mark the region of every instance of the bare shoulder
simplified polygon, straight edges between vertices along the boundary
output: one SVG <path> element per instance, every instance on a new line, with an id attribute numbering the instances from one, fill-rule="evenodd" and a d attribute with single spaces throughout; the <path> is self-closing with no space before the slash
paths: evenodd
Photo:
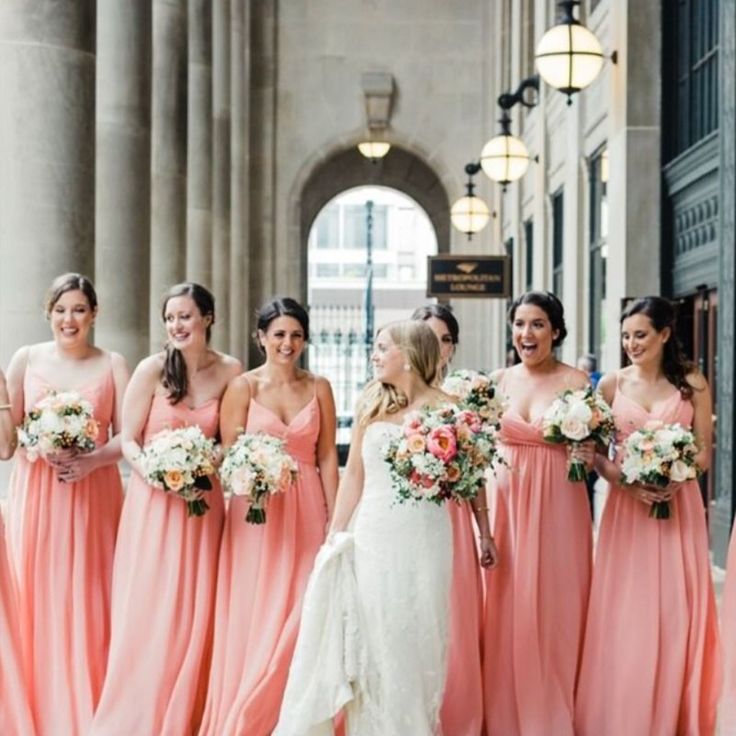
<path id="1" fill-rule="evenodd" d="M 109 357 L 112 369 L 115 374 L 122 373 L 128 374 L 129 370 L 127 361 L 123 355 L 114 351 L 105 351 Z"/>
<path id="2" fill-rule="evenodd" d="M 489 376 L 490 380 L 496 383 L 500 382 L 506 372 L 506 368 L 498 368 L 490 373 Z"/>
<path id="3" fill-rule="evenodd" d="M 146 357 L 139 362 L 134 371 L 134 376 L 139 379 L 146 380 L 150 380 L 154 382 L 158 381 L 161 375 L 161 371 L 163 370 L 165 357 L 163 351 Z"/>
<path id="4" fill-rule="evenodd" d="M 315 389 L 318 399 L 332 399 L 333 395 L 332 387 L 328 379 L 322 376 L 312 374 L 315 385 Z"/>
<path id="5" fill-rule="evenodd" d="M 241 361 L 231 355 L 215 351 L 217 369 L 227 374 L 231 378 L 236 376 L 242 373 L 243 369 Z"/>
<path id="6" fill-rule="evenodd" d="M 564 370 L 564 379 L 569 388 L 578 389 L 584 388 L 590 385 L 590 380 L 588 375 L 583 371 L 575 367 L 569 365 L 565 365 Z"/>
<path id="7" fill-rule="evenodd" d="M 705 391 L 708 387 L 708 382 L 704 375 L 698 370 L 694 370 L 686 376 L 687 383 L 697 392 Z"/>
<path id="8" fill-rule="evenodd" d="M 598 387 L 601 392 L 605 393 L 609 392 L 612 393 L 615 389 L 617 382 L 617 372 L 608 372 L 602 376 L 598 383 Z"/>
<path id="9" fill-rule="evenodd" d="M 248 373 L 244 372 L 240 372 L 229 379 L 227 386 L 227 393 L 232 396 L 236 396 L 246 401 L 250 400 L 251 392 L 251 386 L 248 377 Z"/>

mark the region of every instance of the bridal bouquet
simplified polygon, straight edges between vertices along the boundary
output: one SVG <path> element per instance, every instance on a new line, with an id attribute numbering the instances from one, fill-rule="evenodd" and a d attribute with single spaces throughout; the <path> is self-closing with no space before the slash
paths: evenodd
<path id="1" fill-rule="evenodd" d="M 492 463 L 497 451 L 495 434 L 492 428 L 484 422 L 477 412 L 450 405 L 437 409 L 426 409 L 409 413 L 404 420 L 401 433 L 390 440 L 383 449 L 383 454 L 390 467 L 390 473 L 397 490 L 399 502 L 410 500 L 427 500 L 439 504 L 449 499 L 460 501 L 474 498 L 484 480 L 484 471 Z"/>
<path id="2" fill-rule="evenodd" d="M 145 479 L 150 485 L 175 494 L 187 502 L 187 516 L 202 516 L 210 507 L 202 497 L 202 493 L 213 489 L 209 476 L 215 472 L 215 444 L 213 439 L 208 439 L 196 425 L 177 429 L 166 429 L 154 435 L 143 448 L 138 458 Z"/>
<path id="3" fill-rule="evenodd" d="M 52 391 L 37 402 L 24 418 L 22 426 L 18 430 L 19 445 L 26 449 L 28 459 L 33 463 L 39 456 L 47 457 L 61 450 L 74 449 L 84 453 L 94 451 L 99 431 L 99 424 L 94 418 L 92 404 L 74 391 L 60 392 Z"/>
<path id="4" fill-rule="evenodd" d="M 456 370 L 449 374 L 443 383 L 442 388 L 445 392 L 457 398 L 461 407 L 476 412 L 484 423 L 490 425 L 498 430 L 505 407 L 505 403 L 495 384 L 486 373 L 472 370 Z"/>
<path id="5" fill-rule="evenodd" d="M 697 477 L 698 469 L 695 459 L 698 450 L 695 438 L 691 431 L 679 424 L 665 424 L 657 419 L 649 422 L 641 429 L 630 434 L 623 444 L 624 458 L 621 468 L 621 481 L 626 484 L 636 483 L 664 488 L 671 482 L 683 482 Z M 658 519 L 667 519 L 671 516 L 669 501 L 657 501 L 651 505 L 650 517 Z"/>
<path id="6" fill-rule="evenodd" d="M 266 520 L 265 504 L 270 495 L 283 492 L 295 482 L 298 468 L 296 462 L 284 449 L 284 440 L 262 433 L 241 434 L 237 440 L 226 452 L 220 471 L 220 475 L 226 487 L 236 495 L 247 496 L 251 502 L 245 520 L 254 524 L 263 524 Z"/>
<path id="7" fill-rule="evenodd" d="M 605 450 L 613 440 L 615 435 L 615 426 L 612 411 L 600 395 L 590 387 L 577 390 L 567 389 L 552 403 L 543 416 L 542 422 L 543 436 L 546 441 L 551 443 L 575 445 L 586 440 L 594 440 L 598 446 Z M 584 481 L 587 475 L 584 463 L 572 459 L 568 472 L 568 480 L 573 481 Z"/>

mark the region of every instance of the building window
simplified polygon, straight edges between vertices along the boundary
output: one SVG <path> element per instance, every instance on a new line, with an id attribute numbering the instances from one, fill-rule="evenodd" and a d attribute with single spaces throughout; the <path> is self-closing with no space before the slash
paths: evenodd
<path id="1" fill-rule="evenodd" d="M 564 243 L 564 204 L 563 191 L 559 190 L 552 198 L 552 292 L 562 301 L 563 287 L 563 265 Z"/>
<path id="2" fill-rule="evenodd" d="M 324 208 L 316 220 L 314 225 L 316 247 L 320 249 L 326 249 L 339 248 L 340 243 L 339 232 L 339 207 L 335 204 L 331 204 Z"/>
<path id="3" fill-rule="evenodd" d="M 339 277 L 340 268 L 339 264 L 329 263 L 316 263 L 316 272 L 315 274 L 316 278 L 335 278 Z"/>
<path id="4" fill-rule="evenodd" d="M 352 205 L 345 205 L 344 211 L 345 223 L 345 235 L 344 246 L 347 248 L 365 250 L 367 246 L 367 209 L 365 205 Z M 372 249 L 387 249 L 387 205 L 374 205 L 372 209 L 373 220 L 372 225 Z"/>
<path id="5" fill-rule="evenodd" d="M 678 0 L 676 13 L 672 13 L 672 20 L 664 24 L 664 49 L 663 68 L 672 70 L 664 92 L 665 118 L 669 112 L 676 120 L 667 143 L 667 160 L 674 158 L 707 136 L 718 128 L 718 76 L 719 0 Z"/>
<path id="6" fill-rule="evenodd" d="M 590 211 L 589 234 L 589 340 L 589 351 L 595 355 L 600 363 L 604 343 L 606 338 L 605 329 L 606 273 L 608 219 L 607 201 L 608 150 L 604 147 L 595 153 L 590 162 Z"/>
<path id="7" fill-rule="evenodd" d="M 530 218 L 524 222 L 523 228 L 524 230 L 525 256 L 524 262 L 525 284 L 525 290 L 528 291 L 532 289 L 533 279 L 533 220 Z"/>

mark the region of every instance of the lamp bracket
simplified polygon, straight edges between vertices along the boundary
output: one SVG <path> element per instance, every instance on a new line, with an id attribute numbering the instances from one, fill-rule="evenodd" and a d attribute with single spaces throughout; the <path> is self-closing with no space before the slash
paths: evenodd
<path id="1" fill-rule="evenodd" d="M 467 196 L 472 197 L 474 194 L 474 189 L 475 185 L 472 180 L 473 176 L 477 174 L 481 170 L 481 166 L 480 162 L 469 162 L 464 168 L 465 172 L 468 176 L 468 180 L 466 184 L 466 190 Z"/>
<path id="2" fill-rule="evenodd" d="M 502 93 L 498 98 L 497 103 L 504 111 L 511 109 L 515 104 L 519 103 L 528 108 L 534 108 L 538 103 L 538 97 L 540 82 L 539 75 L 535 74 L 522 80 L 515 91 Z M 527 90 L 532 90 L 536 93 L 532 95 L 532 99 L 527 99 L 525 94 Z"/>
<path id="3" fill-rule="evenodd" d="M 580 0 L 559 0 L 558 5 L 560 12 L 559 24 L 574 25 L 579 24 L 579 20 L 574 17 L 573 12 L 574 7 L 581 4 Z"/>

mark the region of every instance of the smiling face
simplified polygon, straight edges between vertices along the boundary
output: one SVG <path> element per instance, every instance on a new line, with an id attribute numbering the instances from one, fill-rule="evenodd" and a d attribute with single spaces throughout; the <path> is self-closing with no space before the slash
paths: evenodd
<path id="1" fill-rule="evenodd" d="M 374 377 L 381 382 L 393 385 L 404 372 L 404 367 L 406 360 L 401 351 L 391 338 L 388 331 L 384 330 L 378 333 L 374 344 L 374 348 L 371 359 L 374 369 Z"/>
<path id="2" fill-rule="evenodd" d="M 437 317 L 431 316 L 424 321 L 432 330 L 438 338 L 440 345 L 440 370 L 444 370 L 452 358 L 455 351 L 452 335 L 446 323 L 441 319 Z"/>
<path id="3" fill-rule="evenodd" d="M 550 357 L 553 349 L 553 343 L 559 334 L 558 330 L 553 329 L 551 322 L 547 314 L 541 307 L 531 304 L 520 304 L 516 310 L 512 326 L 512 334 L 513 344 L 522 362 L 528 366 L 538 365 Z"/>
<path id="4" fill-rule="evenodd" d="M 164 309 L 164 320 L 169 342 L 175 349 L 182 350 L 194 347 L 203 348 L 207 343 L 207 329 L 213 320 L 210 315 L 202 315 L 193 298 L 187 295 L 182 295 L 169 298 Z"/>
<path id="5" fill-rule="evenodd" d="M 87 342 L 89 333 L 97 312 L 91 308 L 88 298 L 81 290 L 74 289 L 62 293 L 52 306 L 48 316 L 54 338 L 58 345 L 67 349 L 75 347 Z"/>
<path id="6" fill-rule="evenodd" d="M 299 321 L 292 316 L 280 316 L 272 320 L 265 331 L 259 329 L 258 336 L 266 355 L 267 361 L 277 364 L 286 364 L 295 363 L 301 355 L 305 345 L 305 332 Z"/>
<path id="7" fill-rule="evenodd" d="M 669 339 L 671 334 L 670 327 L 665 327 L 660 333 L 656 330 L 650 318 L 643 313 L 636 313 L 623 320 L 621 327 L 622 346 L 632 364 L 637 365 L 661 362 L 665 344 Z"/>

